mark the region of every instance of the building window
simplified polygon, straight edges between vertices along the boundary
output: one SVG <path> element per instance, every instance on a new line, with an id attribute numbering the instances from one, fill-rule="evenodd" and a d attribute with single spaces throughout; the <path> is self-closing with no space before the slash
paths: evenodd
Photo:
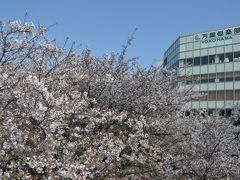
<path id="1" fill-rule="evenodd" d="M 193 81 L 195 84 L 199 84 L 200 82 L 200 75 L 196 75 L 194 76 L 193 77 Z"/>
<path id="2" fill-rule="evenodd" d="M 233 81 L 233 72 L 227 72 L 226 75 L 225 79 L 227 80 L 225 81 Z"/>
<path id="3" fill-rule="evenodd" d="M 208 96 L 208 93 L 206 92 L 201 92 L 200 95 L 199 100 L 202 101 L 206 101 Z"/>
<path id="4" fill-rule="evenodd" d="M 214 64 L 215 62 L 215 55 L 210 55 L 209 58 L 209 64 Z"/>
<path id="5" fill-rule="evenodd" d="M 217 73 L 217 76 L 218 82 L 224 82 L 224 73 Z"/>
<path id="6" fill-rule="evenodd" d="M 240 90 L 235 90 L 235 100 L 240 100 Z"/>
<path id="7" fill-rule="evenodd" d="M 194 66 L 200 65 L 200 57 L 195 57 L 194 60 Z"/>
<path id="8" fill-rule="evenodd" d="M 219 54 L 217 55 L 219 59 L 220 64 L 221 63 L 225 62 L 224 61 L 224 54 Z M 218 63 L 218 62 L 214 61 L 217 63 Z"/>
<path id="9" fill-rule="evenodd" d="M 216 100 L 216 91 L 209 91 L 208 96 L 209 101 L 213 101 Z"/>
<path id="10" fill-rule="evenodd" d="M 206 74 L 202 75 L 201 76 L 201 83 L 208 83 L 208 75 Z"/>
<path id="11" fill-rule="evenodd" d="M 235 80 L 236 81 L 240 81 L 240 71 L 236 72 L 234 72 Z"/>
<path id="12" fill-rule="evenodd" d="M 187 61 L 187 65 L 192 65 L 193 63 L 193 58 L 188 58 Z"/>
<path id="13" fill-rule="evenodd" d="M 233 100 L 234 98 L 233 94 L 233 90 L 227 90 L 226 93 L 226 100 Z"/>
<path id="14" fill-rule="evenodd" d="M 236 52 L 234 52 L 234 60 L 238 61 L 239 59 L 240 61 L 240 51 Z"/>
<path id="15" fill-rule="evenodd" d="M 226 53 L 225 56 L 225 62 L 229 62 L 233 61 L 233 53 Z"/>
<path id="16" fill-rule="evenodd" d="M 217 91 L 217 100 L 220 100 L 218 101 L 223 100 L 224 100 L 224 91 Z"/>
<path id="17" fill-rule="evenodd" d="M 202 56 L 201 59 L 201 64 L 204 65 L 208 64 L 208 56 Z"/>
<path id="18" fill-rule="evenodd" d="M 215 72 L 214 74 L 209 74 L 209 83 L 214 82 L 215 82 L 216 76 Z"/>
<path id="19" fill-rule="evenodd" d="M 190 77 L 186 77 L 186 84 L 192 84 L 192 76 L 188 76 Z"/>

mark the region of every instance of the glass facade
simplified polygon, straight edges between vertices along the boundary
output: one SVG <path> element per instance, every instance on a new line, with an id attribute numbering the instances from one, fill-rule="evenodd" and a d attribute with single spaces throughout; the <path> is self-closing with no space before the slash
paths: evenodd
<path id="1" fill-rule="evenodd" d="M 195 109 L 204 108 L 209 109 L 230 108 L 235 104 L 240 103 L 240 26 L 235 26 L 231 27 L 223 28 L 200 33 L 196 33 L 185 36 L 180 36 L 167 50 L 164 54 L 164 64 L 167 69 L 178 69 L 179 88 L 182 89 L 193 87 L 194 91 L 198 92 L 203 95 L 197 99 L 193 99 L 189 104 L 190 107 Z"/>

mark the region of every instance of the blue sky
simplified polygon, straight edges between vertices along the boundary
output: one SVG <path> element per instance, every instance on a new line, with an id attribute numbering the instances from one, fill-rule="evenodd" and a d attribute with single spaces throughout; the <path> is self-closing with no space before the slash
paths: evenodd
<path id="1" fill-rule="evenodd" d="M 78 44 L 83 44 L 79 50 L 87 47 L 92 49 L 93 54 L 97 56 L 101 56 L 105 53 L 112 52 L 120 52 L 122 44 L 126 42 L 128 36 L 137 28 L 138 29 L 135 35 L 135 40 L 128 50 L 127 57 L 138 57 L 141 65 L 147 67 L 154 63 L 154 61 L 162 58 L 164 52 L 175 39 L 180 35 L 232 25 L 240 24 L 240 0 L 171 0 L 79 0 L 40 0 L 36 1 L 32 0 L 5 0 L 1 2 L 0 21 L 15 20 L 23 20 L 24 15 L 27 11 L 28 15 L 27 20 L 35 23 L 39 23 L 47 27 L 55 23 L 58 23 L 50 29 L 49 37 L 53 38 L 57 38 L 59 45 L 63 44 L 64 38 L 69 37 L 71 41 L 75 41 Z"/>

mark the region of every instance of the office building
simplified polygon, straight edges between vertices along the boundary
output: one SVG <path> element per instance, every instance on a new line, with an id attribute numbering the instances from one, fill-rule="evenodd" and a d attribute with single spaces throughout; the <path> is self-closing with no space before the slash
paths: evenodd
<path id="1" fill-rule="evenodd" d="M 169 69 L 176 69 L 180 90 L 193 87 L 193 91 L 200 92 L 204 96 L 192 100 L 188 105 L 193 109 L 207 109 L 211 110 L 220 109 L 232 109 L 234 105 L 240 103 L 240 26 L 233 26 L 224 28 L 211 30 L 178 37 L 176 41 L 170 46 L 164 54 L 164 66 Z"/>

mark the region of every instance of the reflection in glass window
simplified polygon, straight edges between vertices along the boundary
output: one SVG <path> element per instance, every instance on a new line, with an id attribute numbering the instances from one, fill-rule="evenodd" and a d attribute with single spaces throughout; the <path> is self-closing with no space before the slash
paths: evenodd
<path id="1" fill-rule="evenodd" d="M 192 65 L 193 63 L 193 58 L 188 58 L 187 61 L 187 65 Z"/>
<path id="2" fill-rule="evenodd" d="M 224 61 L 224 54 L 218 54 L 220 64 L 221 63 L 225 62 Z M 215 60 L 215 62 L 216 62 L 216 61 Z"/>
<path id="3" fill-rule="evenodd" d="M 229 62 L 233 61 L 233 53 L 226 53 L 225 56 L 225 62 Z"/>
<path id="4" fill-rule="evenodd" d="M 209 64 L 214 64 L 215 62 L 215 55 L 210 55 L 209 58 Z"/>
<path id="5" fill-rule="evenodd" d="M 234 60 L 240 60 L 240 51 L 236 52 L 234 52 Z"/>

